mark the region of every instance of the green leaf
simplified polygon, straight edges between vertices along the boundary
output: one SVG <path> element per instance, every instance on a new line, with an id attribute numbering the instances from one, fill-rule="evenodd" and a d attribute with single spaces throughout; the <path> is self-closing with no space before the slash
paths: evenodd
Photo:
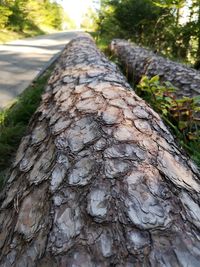
<path id="1" fill-rule="evenodd" d="M 200 103 L 200 96 L 197 96 L 193 98 L 195 104 L 196 104 Z"/>
<path id="2" fill-rule="evenodd" d="M 165 101 L 171 104 L 172 103 L 175 101 L 170 97 L 165 97 Z"/>
<path id="3" fill-rule="evenodd" d="M 157 76 L 153 76 L 150 80 L 150 83 L 158 83 L 159 81 L 159 75 L 155 75 Z"/>
<path id="4" fill-rule="evenodd" d="M 178 126 L 180 130 L 182 130 L 188 127 L 188 122 L 186 121 L 179 121 Z"/>
<path id="5" fill-rule="evenodd" d="M 163 115 L 167 116 L 166 115 L 168 114 L 168 110 L 167 109 L 163 109 L 162 111 Z"/>

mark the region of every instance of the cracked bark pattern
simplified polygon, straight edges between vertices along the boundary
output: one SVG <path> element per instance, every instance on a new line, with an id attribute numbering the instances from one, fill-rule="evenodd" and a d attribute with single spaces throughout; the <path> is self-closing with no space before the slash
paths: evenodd
<path id="1" fill-rule="evenodd" d="M 31 121 L 27 135 L 23 139 L 17 153 L 12 173 L 1 197 L 0 216 L 0 267 L 33 267 L 105 267 L 113 266 L 122 267 L 189 266 L 198 267 L 200 262 L 200 217 L 199 194 L 200 190 L 199 173 L 194 165 L 177 147 L 173 138 L 157 114 L 134 93 L 116 66 L 110 62 L 99 52 L 90 38 L 85 35 L 69 42 L 50 80 L 41 104 Z"/>
<path id="2" fill-rule="evenodd" d="M 192 97 L 199 96 L 200 92 L 200 72 L 181 64 L 162 57 L 149 50 L 135 45 L 125 40 L 117 39 L 112 41 L 110 48 L 113 53 L 114 53 L 125 68 L 130 78 L 135 80 L 136 84 L 140 80 L 143 75 L 147 75 L 148 77 L 152 77 L 156 75 L 160 76 L 161 81 L 168 81 L 172 83 L 177 89 L 176 93 L 177 97 L 184 97 L 182 96 Z"/>

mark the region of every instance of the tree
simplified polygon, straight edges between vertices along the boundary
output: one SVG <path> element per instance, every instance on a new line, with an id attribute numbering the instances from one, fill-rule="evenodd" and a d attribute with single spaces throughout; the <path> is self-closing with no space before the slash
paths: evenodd
<path id="1" fill-rule="evenodd" d="M 0 265 L 5 267 L 12 266 L 54 266 L 80 266 L 84 267 L 103 266 L 199 266 L 200 256 L 199 226 L 200 228 L 199 196 L 200 184 L 198 171 L 193 164 L 176 145 L 173 138 L 156 113 L 133 92 L 114 64 L 109 62 L 97 49 L 90 38 L 80 37 L 69 44 L 63 54 L 50 80 L 41 104 L 31 122 L 27 136 L 23 139 L 17 154 L 13 170 L 1 199 L 0 220 Z"/>
<path id="2" fill-rule="evenodd" d="M 154 30 L 153 24 L 154 26 L 158 19 L 163 13 L 163 9 L 152 5 L 152 1 L 148 0 L 136 1 L 137 0 L 114 1 L 107 1 L 109 0 L 103 2 L 102 11 L 101 11 L 104 18 L 102 28 L 107 21 L 107 25 L 109 26 L 108 22 L 114 20 L 111 24 L 116 24 L 118 27 L 115 33 L 116 35 L 118 32 L 118 28 L 120 28 L 119 34 L 123 37 L 132 38 L 136 41 L 140 43 L 147 43 L 151 44 L 153 40 L 152 41 L 152 37 Z M 107 31 L 112 30 L 113 32 L 113 28 L 109 29 L 108 27 Z M 110 12 L 110 16 L 108 16 Z"/>
<path id="3" fill-rule="evenodd" d="M 3 1 L 1 0 L 0 3 L 0 15 L 1 13 L 0 20 L 0 29 L 2 29 L 6 27 L 9 19 L 9 17 L 12 13 L 12 11 L 10 9 L 9 5 L 10 1 Z"/>
<path id="4" fill-rule="evenodd" d="M 63 16 L 64 16 L 63 14 L 64 12 L 61 6 L 54 1 L 53 2 L 47 1 L 46 0 L 45 7 L 46 12 L 45 19 L 45 23 L 53 28 L 60 29 L 62 28 Z"/>
<path id="5" fill-rule="evenodd" d="M 153 1 L 153 3 L 157 6 L 165 8 L 174 9 L 176 10 L 176 27 L 178 27 L 179 23 L 180 16 L 180 12 L 181 8 L 183 8 L 186 3 L 185 4 L 185 0 L 156 0 L 158 1 Z"/>
<path id="6" fill-rule="evenodd" d="M 195 46 L 199 39 L 199 12 L 198 14 L 199 7 L 199 0 L 190 1 L 180 0 L 156 0 L 152 1 L 148 0 L 142 0 L 138 1 L 134 0 L 123 0 L 119 1 L 113 0 L 104 0 L 102 6 L 99 17 L 99 25 L 100 33 L 101 33 L 112 38 L 109 39 L 118 38 L 123 38 L 130 39 L 135 42 L 144 46 L 147 46 L 173 59 L 178 59 L 184 62 L 188 62 L 192 65 L 196 60 L 196 66 L 198 65 L 199 45 Z M 183 7 L 187 7 L 187 10 L 190 10 L 184 20 L 182 18 Z"/>
<path id="7" fill-rule="evenodd" d="M 54 1 L 46 0 L 47 1 L 35 0 L 16 0 L 14 1 L 8 0 L 5 7 L 5 3 L 0 4 L 0 9 L 4 8 L 3 9 L 3 15 L 1 19 L 4 26 L 13 30 L 22 32 L 26 30 L 30 30 L 39 29 L 45 25 L 57 29 L 61 29 L 63 20 L 62 21 L 63 13 L 63 9 L 59 4 Z"/>
<path id="8" fill-rule="evenodd" d="M 26 9 L 27 3 L 27 1 L 25 0 L 15 0 L 11 6 L 10 7 L 12 11 L 12 15 L 9 18 L 9 26 L 11 26 L 14 30 L 23 32 L 24 29 L 28 21 L 28 13 Z"/>

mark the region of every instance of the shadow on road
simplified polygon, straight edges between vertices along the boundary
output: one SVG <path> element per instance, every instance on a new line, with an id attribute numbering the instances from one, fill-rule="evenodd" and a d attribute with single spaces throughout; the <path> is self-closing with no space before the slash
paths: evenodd
<path id="1" fill-rule="evenodd" d="M 47 63 L 51 59 L 64 48 L 69 41 L 80 34 L 80 31 L 69 31 L 65 32 L 56 33 L 49 35 L 45 35 L 34 37 L 28 38 L 23 40 L 19 40 L 2 45 L 0 45 L 0 108 L 5 107 L 7 104 L 27 87 L 33 79 L 37 76 L 40 71 L 46 67 Z"/>

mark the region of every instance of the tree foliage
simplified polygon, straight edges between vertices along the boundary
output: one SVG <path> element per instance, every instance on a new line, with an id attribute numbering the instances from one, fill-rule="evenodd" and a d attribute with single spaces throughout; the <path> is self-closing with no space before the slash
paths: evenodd
<path id="1" fill-rule="evenodd" d="M 9 7 L 9 2 L 7 1 L 3 1 L 1 0 L 0 3 L 0 15 L 1 13 L 0 20 L 0 28 L 5 28 L 8 22 L 9 18 L 9 17 L 12 13 L 11 9 Z"/>
<path id="2" fill-rule="evenodd" d="M 0 20 L 0 29 L 6 28 L 10 28 L 16 31 L 23 31 L 28 29 L 37 28 L 41 26 L 46 26 L 51 27 L 57 29 L 61 29 L 62 25 L 63 11 L 62 7 L 55 1 L 45 0 L 0 0 L 0 11 L 1 15 Z"/>
<path id="3" fill-rule="evenodd" d="M 127 38 L 132 40 L 137 43 L 153 48 L 157 51 L 185 62 L 195 63 L 196 68 L 200 68 L 200 0 L 195 0 L 191 1 L 185 0 L 122 0 L 102 0 L 101 11 L 100 9 L 98 21 L 99 32 L 113 37 Z M 186 10 L 187 16 L 183 17 L 184 10 Z"/>

